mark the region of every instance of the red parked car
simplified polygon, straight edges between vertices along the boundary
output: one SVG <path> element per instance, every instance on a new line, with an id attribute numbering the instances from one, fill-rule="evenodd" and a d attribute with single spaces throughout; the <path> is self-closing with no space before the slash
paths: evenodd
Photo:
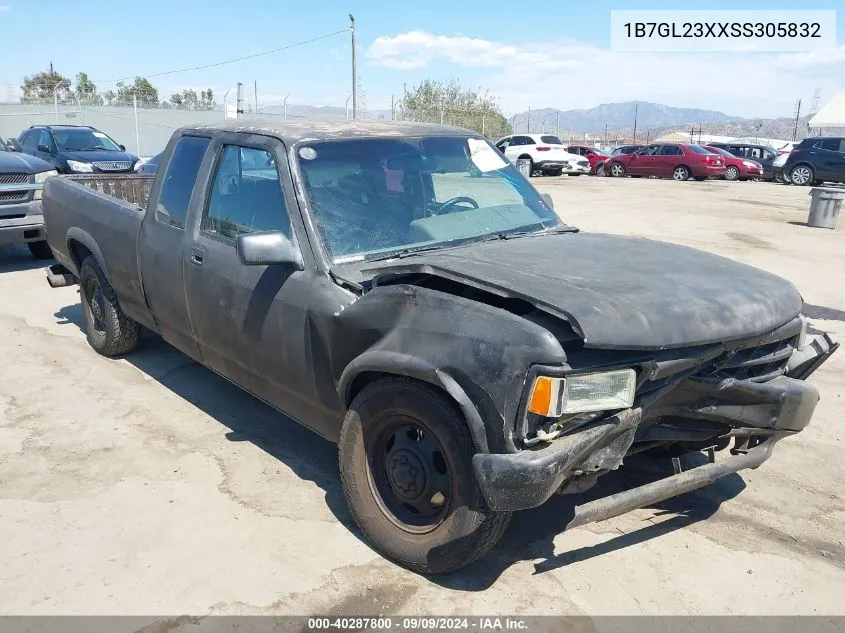
<path id="1" fill-rule="evenodd" d="M 600 176 L 604 175 L 604 167 L 605 163 L 609 157 L 608 153 L 601 149 L 584 145 L 571 145 L 566 148 L 567 152 L 583 156 L 588 159 L 590 166 L 590 174 Z"/>
<path id="2" fill-rule="evenodd" d="M 751 178 L 763 178 L 763 167 L 761 163 L 749 159 L 738 157 L 723 148 L 707 145 L 703 145 L 704 149 L 723 156 L 726 166 L 725 179 L 733 181 L 740 180 L 747 180 Z"/>
<path id="3" fill-rule="evenodd" d="M 653 143 L 632 154 L 613 156 L 604 166 L 611 176 L 619 177 L 627 175 L 638 176 L 670 177 L 676 180 L 686 180 L 691 177 L 697 180 L 703 180 L 709 177 L 722 177 L 726 174 L 725 157 L 711 152 L 698 145 L 669 143 Z"/>

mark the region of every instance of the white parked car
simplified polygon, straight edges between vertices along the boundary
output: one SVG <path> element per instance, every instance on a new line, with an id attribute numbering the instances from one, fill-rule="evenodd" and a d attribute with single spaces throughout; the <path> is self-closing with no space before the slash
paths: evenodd
<path id="1" fill-rule="evenodd" d="M 513 164 L 519 159 L 528 159 L 532 160 L 531 171 L 532 175 L 539 173 L 552 176 L 557 176 L 563 173 L 574 176 L 590 173 L 589 161 L 583 157 L 566 151 L 566 147 L 557 136 L 548 134 L 515 134 L 501 138 L 495 145 Z"/>

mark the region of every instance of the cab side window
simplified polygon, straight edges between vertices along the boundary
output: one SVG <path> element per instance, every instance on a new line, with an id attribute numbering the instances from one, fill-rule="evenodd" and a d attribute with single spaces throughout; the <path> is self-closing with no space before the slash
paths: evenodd
<path id="1" fill-rule="evenodd" d="M 201 232 L 228 240 L 235 240 L 239 234 L 263 231 L 281 231 L 287 235 L 291 234 L 290 220 L 286 209 L 280 180 L 273 155 L 264 149 L 233 145 L 225 145 L 222 150 L 216 169 L 208 202 L 201 221 Z"/>
<path id="2" fill-rule="evenodd" d="M 184 229 L 188 208 L 201 163 L 210 141 L 208 137 L 183 136 L 177 143 L 167 166 L 155 214 L 155 220 L 180 229 Z"/>

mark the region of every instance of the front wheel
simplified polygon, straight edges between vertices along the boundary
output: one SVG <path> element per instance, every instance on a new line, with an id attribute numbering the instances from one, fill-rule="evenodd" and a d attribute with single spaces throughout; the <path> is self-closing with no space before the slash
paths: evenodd
<path id="1" fill-rule="evenodd" d="M 99 354 L 110 357 L 122 355 L 134 349 L 140 337 L 140 329 L 139 324 L 124 314 L 113 290 L 94 256 L 88 256 L 83 262 L 80 268 L 80 297 L 89 343 Z"/>
<path id="2" fill-rule="evenodd" d="M 730 181 L 734 181 L 739 180 L 740 173 L 737 167 L 733 166 L 729 166 L 726 170 L 725 175 L 725 179 Z"/>
<path id="3" fill-rule="evenodd" d="M 472 464 L 474 445 L 464 418 L 454 404 L 431 386 L 400 378 L 387 378 L 368 385 L 356 396 L 343 421 L 339 443 L 340 476 L 345 497 L 358 526 L 382 555 L 415 572 L 427 574 L 450 573 L 481 557 L 495 545 L 506 528 L 511 514 L 490 511 L 475 480 Z"/>
<path id="4" fill-rule="evenodd" d="M 679 181 L 685 181 L 689 179 L 691 174 L 689 169 L 682 165 L 677 167 L 673 170 L 672 177 L 673 179 Z"/>
<path id="5" fill-rule="evenodd" d="M 621 177 L 625 176 L 626 172 L 625 166 L 620 163 L 616 162 L 610 166 L 610 172 L 611 176 L 616 177 Z"/>
<path id="6" fill-rule="evenodd" d="M 33 258 L 38 259 L 49 259 L 53 257 L 53 253 L 47 241 L 36 241 L 34 242 L 28 242 L 27 245 Z"/>
<path id="7" fill-rule="evenodd" d="M 603 177 L 604 175 L 604 163 L 597 165 L 595 171 L 595 175 L 599 177 Z"/>

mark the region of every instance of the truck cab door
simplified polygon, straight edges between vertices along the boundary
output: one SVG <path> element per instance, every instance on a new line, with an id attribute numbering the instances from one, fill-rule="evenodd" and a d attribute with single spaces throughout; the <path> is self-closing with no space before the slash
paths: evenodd
<path id="1" fill-rule="evenodd" d="M 186 276 L 186 291 L 192 327 L 207 365 L 232 381 L 293 417 L 311 423 L 317 432 L 336 435 L 336 428 L 320 428 L 320 420 L 326 420 L 326 411 L 315 410 L 314 380 L 310 355 L 308 313 L 315 297 L 325 298 L 340 290 L 324 275 L 318 275 L 312 265 L 297 266 L 293 264 L 249 265 L 241 263 L 237 249 L 238 236 L 246 233 L 280 231 L 286 235 L 299 254 L 308 247 L 291 181 L 283 143 L 267 136 L 238 133 L 215 137 L 213 151 L 215 159 L 207 191 L 206 202 L 193 219 L 192 240 Z M 306 249 L 306 261 L 313 258 Z"/>
<path id="2" fill-rule="evenodd" d="M 209 168 L 201 169 L 204 161 L 213 159 L 207 151 L 212 139 L 205 137 L 185 135 L 172 140 L 168 149 L 170 153 L 162 174 L 151 192 L 148 210 L 142 223 L 139 238 L 139 252 L 141 275 L 146 300 L 162 338 L 196 360 L 201 360 L 200 351 L 192 331 L 186 299 L 185 274 L 190 251 L 191 237 L 186 229 L 188 218 L 196 214 L 193 207 L 201 207 L 207 176 L 203 179 L 199 174 L 208 174 Z"/>

